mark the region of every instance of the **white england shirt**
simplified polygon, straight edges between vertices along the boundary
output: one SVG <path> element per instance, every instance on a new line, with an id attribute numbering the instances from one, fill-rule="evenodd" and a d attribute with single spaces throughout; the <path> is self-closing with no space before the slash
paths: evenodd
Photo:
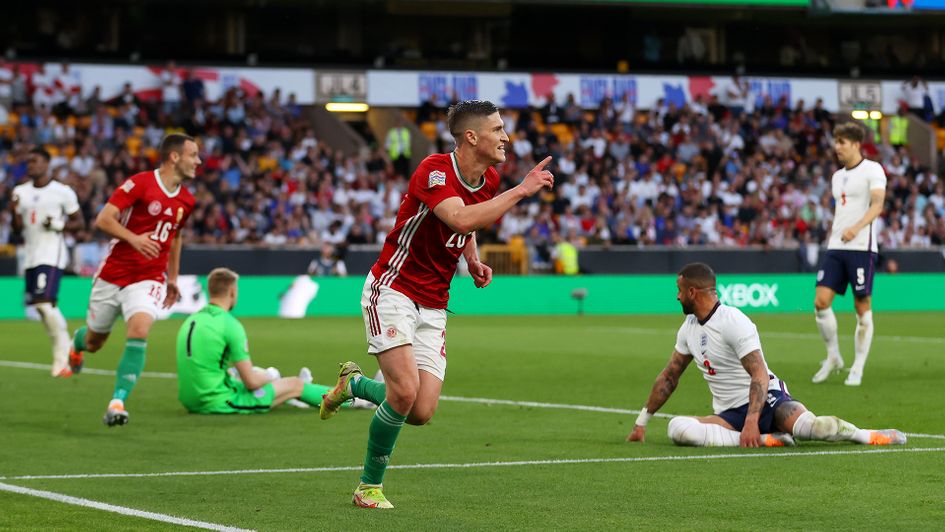
<path id="1" fill-rule="evenodd" d="M 13 188 L 13 196 L 18 203 L 17 212 L 24 224 L 23 233 L 25 244 L 25 269 L 43 265 L 65 268 L 68 263 L 67 251 L 62 233 L 44 228 L 45 220 L 49 217 L 64 224 L 68 216 L 79 211 L 79 204 L 75 192 L 68 186 L 52 179 L 48 184 L 40 188 L 35 187 L 31 181 Z"/>
<path id="2" fill-rule="evenodd" d="M 703 323 L 694 316 L 689 314 L 677 333 L 675 350 L 681 354 L 692 356 L 708 385 L 713 398 L 713 409 L 716 414 L 748 403 L 751 377 L 741 363 L 741 359 L 753 351 L 762 349 L 756 325 L 739 309 L 725 305 L 719 302 Z M 765 361 L 766 370 L 769 376 L 768 390 L 782 390 L 782 383 L 768 368 Z M 763 351 L 761 356 L 764 363 Z"/>
<path id="3" fill-rule="evenodd" d="M 887 179 L 882 166 L 878 163 L 864 158 L 858 165 L 851 169 L 841 168 L 832 176 L 832 191 L 835 202 L 835 213 L 827 249 L 863 251 L 877 252 L 877 228 L 875 222 L 860 230 L 854 239 L 844 243 L 841 238 L 844 231 L 862 219 L 870 205 L 870 195 L 872 190 L 885 190 Z"/>

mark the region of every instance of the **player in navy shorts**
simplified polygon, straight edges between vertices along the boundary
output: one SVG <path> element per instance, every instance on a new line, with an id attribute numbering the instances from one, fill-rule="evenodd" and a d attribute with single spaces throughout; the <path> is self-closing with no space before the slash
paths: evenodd
<path id="1" fill-rule="evenodd" d="M 826 253 L 817 277 L 815 297 L 815 317 L 817 326 L 826 344 L 827 357 L 811 380 L 815 383 L 825 382 L 832 373 L 838 372 L 845 366 L 839 347 L 836 318 L 831 308 L 835 294 L 845 295 L 848 285 L 852 286 L 857 320 L 854 342 L 855 358 L 845 382 L 849 386 L 860 386 L 873 335 L 871 296 L 878 249 L 875 220 L 883 210 L 887 177 L 881 165 L 862 156 L 860 146 L 864 136 L 864 129 L 854 122 L 838 125 L 834 132 L 836 156 L 843 166 L 833 174 L 831 183 L 835 209 Z"/>

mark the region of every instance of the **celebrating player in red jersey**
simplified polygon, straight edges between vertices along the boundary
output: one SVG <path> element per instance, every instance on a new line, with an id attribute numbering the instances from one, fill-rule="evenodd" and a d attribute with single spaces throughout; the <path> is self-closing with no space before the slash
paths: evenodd
<path id="1" fill-rule="evenodd" d="M 123 316 L 127 326 L 127 341 L 116 374 L 115 392 L 104 417 L 107 426 L 124 425 L 129 420 L 124 404 L 144 368 L 147 336 L 161 306 L 168 309 L 179 297 L 177 281 L 182 243 L 180 231 L 195 206 L 194 196 L 182 185 L 183 179 L 194 179 L 197 166 L 201 163 L 196 142 L 191 136 L 172 134 L 164 138 L 160 147 L 161 165 L 158 169 L 137 174 L 126 180 L 113 194 L 96 219 L 98 228 L 112 237 L 109 250 L 94 279 L 88 308 L 87 325 L 76 330 L 69 364 L 74 373 L 80 373 L 83 362 L 83 351 L 96 352 L 103 346 L 119 313 Z"/>
<path id="2" fill-rule="evenodd" d="M 529 172 L 519 185 L 495 197 L 500 179 L 493 165 L 506 161 L 505 149 L 509 140 L 497 108 L 491 102 L 474 100 L 457 103 L 448 111 L 448 124 L 457 146 L 453 153 L 428 156 L 413 174 L 393 230 L 388 235 L 379 258 L 365 282 L 361 301 L 370 353 L 376 355 L 385 381 L 380 382 L 364 377 L 355 362 L 343 362 L 337 386 L 325 396 L 321 406 L 321 418 L 330 418 L 344 402 L 356 396 L 379 405 L 370 425 L 368 447 L 361 481 L 352 498 L 357 506 L 369 508 L 392 508 L 381 491 L 384 472 L 403 422 L 423 426 L 436 411 L 446 368 L 446 310 L 449 286 L 461 254 L 465 258 L 475 285 L 480 288 L 490 285 L 493 270 L 479 260 L 474 231 L 489 226 L 523 199 L 553 185 L 553 174 L 543 169 L 552 160 L 549 156 Z"/>

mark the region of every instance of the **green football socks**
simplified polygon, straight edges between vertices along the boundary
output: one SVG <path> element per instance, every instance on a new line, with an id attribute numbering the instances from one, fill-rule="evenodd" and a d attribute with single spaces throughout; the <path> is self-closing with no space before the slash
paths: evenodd
<path id="1" fill-rule="evenodd" d="M 118 400 L 125 401 L 139 379 L 144 367 L 147 343 L 145 339 L 128 339 L 116 372 L 116 383 L 113 398 Z"/>
<path id="2" fill-rule="evenodd" d="M 82 326 L 76 330 L 73 339 L 73 346 L 76 351 L 86 351 L 86 346 L 85 341 L 87 330 L 87 326 Z"/>
<path id="3" fill-rule="evenodd" d="M 384 400 L 386 396 L 386 387 L 385 383 L 376 381 L 362 375 L 356 375 L 352 380 L 350 385 L 352 394 L 356 397 L 365 399 L 379 406 Z"/>
<path id="4" fill-rule="evenodd" d="M 407 417 L 398 413 L 384 400 L 375 412 L 370 425 L 368 445 L 361 482 L 365 484 L 378 485 L 382 484 L 385 471 L 400 431 Z"/>
<path id="5" fill-rule="evenodd" d="M 299 399 L 303 402 L 312 406 L 320 406 L 322 400 L 322 396 L 327 393 L 332 389 L 331 387 L 317 384 L 308 383 L 304 383 L 302 393 Z"/>

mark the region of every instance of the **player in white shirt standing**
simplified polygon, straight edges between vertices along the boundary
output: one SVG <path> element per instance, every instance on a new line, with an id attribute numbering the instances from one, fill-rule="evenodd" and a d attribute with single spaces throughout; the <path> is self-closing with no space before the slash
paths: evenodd
<path id="1" fill-rule="evenodd" d="M 675 389 L 682 373 L 694 359 L 709 387 L 713 400 L 714 415 L 700 417 L 676 416 L 669 421 L 668 435 L 676 444 L 708 447 L 715 446 L 767 447 L 795 445 L 794 438 L 802 440 L 845 441 L 875 445 L 905 444 L 906 436 L 896 429 L 864 430 L 834 416 L 817 416 L 790 395 L 785 384 L 767 367 L 756 325 L 737 308 L 721 304 L 717 297 L 715 273 L 707 264 L 691 263 L 682 268 L 677 278 L 678 299 L 687 317 L 677 334 L 676 345 L 668 365 L 657 377 L 647 402 L 627 440 L 644 442 L 647 423 L 653 413 L 663 406 Z"/>
<path id="2" fill-rule="evenodd" d="M 837 125 L 834 131 L 834 147 L 838 160 L 844 167 L 835 172 L 832 178 L 832 191 L 835 203 L 835 211 L 828 248 L 817 276 L 815 299 L 815 317 L 818 328 L 826 344 L 827 356 L 820 369 L 812 378 L 813 383 L 823 383 L 832 372 L 837 372 L 845 366 L 838 345 L 837 322 L 831 306 L 836 294 L 844 295 L 848 285 L 852 285 L 857 319 L 854 341 L 854 361 L 844 384 L 851 386 L 860 386 L 873 335 L 871 297 L 875 265 L 878 257 L 877 228 L 873 222 L 883 210 L 887 177 L 880 163 L 864 159 L 860 150 L 865 134 L 864 128 L 855 123 Z"/>
<path id="3" fill-rule="evenodd" d="M 72 373 L 68 365 L 70 340 L 65 319 L 57 305 L 59 283 L 68 259 L 63 231 L 74 232 L 84 229 L 84 223 L 75 192 L 69 186 L 52 179 L 48 173 L 50 154 L 41 148 L 34 148 L 29 153 L 27 172 L 30 181 L 15 187 L 12 194 L 13 224 L 16 229 L 21 230 L 25 243 L 26 304 L 35 307 L 42 320 L 53 345 L 52 376 L 69 377 Z"/>

